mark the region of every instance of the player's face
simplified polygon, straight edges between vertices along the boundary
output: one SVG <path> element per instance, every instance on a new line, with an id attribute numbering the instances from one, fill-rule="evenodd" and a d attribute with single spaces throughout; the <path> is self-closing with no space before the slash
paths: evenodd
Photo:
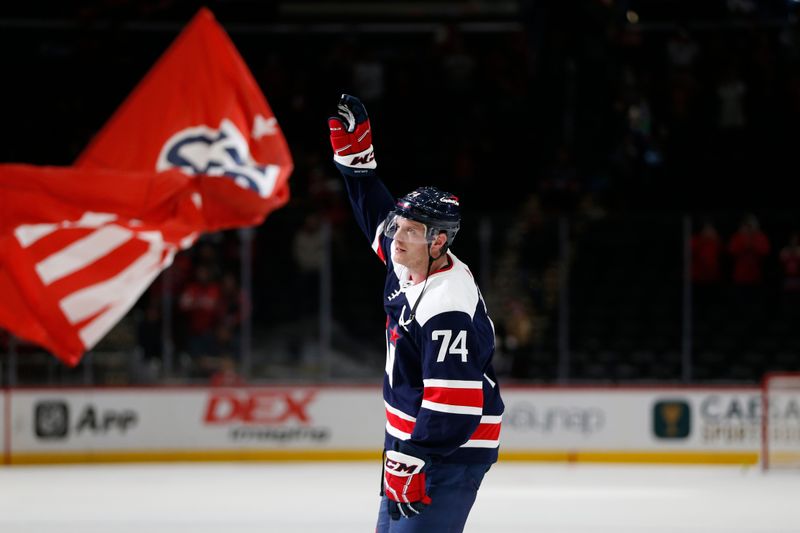
<path id="1" fill-rule="evenodd" d="M 412 270 L 426 269 L 427 265 L 429 244 L 426 240 L 426 229 L 425 224 L 400 217 L 396 218 L 397 229 L 394 236 L 393 261 Z"/>

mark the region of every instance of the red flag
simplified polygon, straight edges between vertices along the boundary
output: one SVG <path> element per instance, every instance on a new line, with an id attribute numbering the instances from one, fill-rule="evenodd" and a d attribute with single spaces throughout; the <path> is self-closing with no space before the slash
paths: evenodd
<path id="1" fill-rule="evenodd" d="M 75 166 L 147 171 L 178 167 L 186 173 L 219 175 L 226 172 L 242 183 L 258 188 L 262 195 L 270 197 L 274 203 L 285 203 L 288 195 L 286 180 L 292 169 L 291 156 L 273 113 L 244 62 L 225 32 L 218 24 L 209 10 L 203 8 L 194 18 L 81 155 Z"/>
<path id="2" fill-rule="evenodd" d="M 207 9 L 200 11 L 85 150 L 73 168 L 36 167 L 25 165 L 0 165 L 0 307 L 0 325 L 20 336 L 43 346 L 72 366 L 119 321 L 180 249 L 188 248 L 202 232 L 259 224 L 265 216 L 288 201 L 288 177 L 292 170 L 291 155 L 270 107 L 229 38 Z"/>

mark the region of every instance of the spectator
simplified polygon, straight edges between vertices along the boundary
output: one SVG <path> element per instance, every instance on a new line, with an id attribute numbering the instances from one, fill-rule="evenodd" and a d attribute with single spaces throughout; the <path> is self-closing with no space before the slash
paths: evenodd
<path id="1" fill-rule="evenodd" d="M 365 100 L 377 105 L 381 102 L 384 96 L 385 86 L 385 80 L 384 63 L 380 61 L 375 52 L 372 48 L 367 47 L 359 56 L 353 66 L 353 84 L 363 96 Z"/>
<path id="2" fill-rule="evenodd" d="M 727 67 L 720 81 L 717 86 L 717 94 L 719 101 L 719 112 L 718 125 L 723 132 L 738 132 L 744 129 L 747 125 L 747 118 L 745 108 L 745 98 L 748 91 L 748 86 L 734 65 Z"/>
<path id="3" fill-rule="evenodd" d="M 160 359 L 162 355 L 163 340 L 162 339 L 163 332 L 161 306 L 161 302 L 156 293 L 148 293 L 145 297 L 146 303 L 143 308 L 141 316 L 137 326 L 138 345 L 145 360 L 156 359 Z"/>
<path id="4" fill-rule="evenodd" d="M 800 234 L 793 232 L 790 237 L 788 244 L 781 249 L 779 256 L 783 272 L 782 291 L 782 299 L 784 316 L 791 317 L 796 317 L 800 308 Z"/>
<path id="5" fill-rule="evenodd" d="M 440 66 L 443 76 L 442 81 L 451 98 L 458 98 L 462 96 L 471 94 L 475 86 L 475 76 L 477 67 L 474 55 L 468 52 L 461 32 L 455 25 L 451 25 L 438 32 L 435 38 L 441 62 Z"/>
<path id="6" fill-rule="evenodd" d="M 509 301 L 507 305 L 507 319 L 505 325 L 505 335 L 502 340 L 507 354 L 511 360 L 511 377 L 524 379 L 536 376 L 531 376 L 530 360 L 534 341 L 534 325 L 532 308 L 523 301 L 515 298 Z"/>
<path id="7" fill-rule="evenodd" d="M 552 163 L 540 185 L 540 190 L 545 207 L 556 212 L 572 212 L 577 205 L 581 192 L 581 187 L 576 166 L 573 161 L 570 147 L 563 143 L 558 149 Z"/>
<path id="8" fill-rule="evenodd" d="M 693 66 L 700 50 L 698 44 L 690 35 L 686 29 L 682 28 L 669 39 L 666 46 L 669 63 L 673 68 L 690 70 Z"/>
<path id="9" fill-rule="evenodd" d="M 289 353 L 294 357 L 302 357 L 304 361 L 313 350 L 312 346 L 317 342 L 313 333 L 309 334 L 310 324 L 319 316 L 320 302 L 320 289 L 322 268 L 325 257 L 325 245 L 321 217 L 313 213 L 307 215 L 301 227 L 295 232 L 291 246 L 292 256 L 295 266 L 292 278 L 292 311 L 297 324 L 285 336 Z"/>
<path id="10" fill-rule="evenodd" d="M 194 279 L 188 283 L 180 295 L 178 308 L 182 313 L 183 327 L 186 332 L 188 354 L 193 358 L 209 356 L 216 354 L 215 332 L 221 303 L 221 288 L 218 282 L 214 281 L 211 276 L 211 272 L 205 264 L 198 264 L 195 269 Z"/>
<path id="11" fill-rule="evenodd" d="M 693 286 L 696 307 L 701 315 L 707 310 L 708 306 L 718 300 L 719 294 L 719 286 L 721 281 L 720 258 L 723 246 L 717 231 L 711 220 L 705 220 L 700 231 L 693 235 L 690 242 L 691 252 L 691 278 Z"/>
<path id="12" fill-rule="evenodd" d="M 318 309 L 319 299 L 320 274 L 324 257 L 324 244 L 320 217 L 312 213 L 306 217 L 302 226 L 295 234 L 292 243 L 292 256 L 297 268 L 295 274 L 295 302 L 297 306 L 296 313 L 300 318 L 304 318 Z"/>
<path id="13" fill-rule="evenodd" d="M 218 351 L 224 357 L 229 357 L 239 358 L 241 347 L 239 341 L 240 328 L 243 320 L 250 314 L 250 302 L 248 296 L 241 288 L 235 275 L 227 271 L 223 276 L 220 289 L 219 317 L 217 322 L 216 339 Z"/>
<path id="14" fill-rule="evenodd" d="M 732 279 L 734 286 L 734 292 L 735 302 L 739 310 L 750 316 L 760 310 L 762 298 L 763 266 L 763 261 L 770 249 L 770 243 L 765 233 L 759 229 L 759 223 L 754 215 L 748 214 L 743 220 L 737 232 L 733 234 L 728 244 L 728 251 L 733 259 L 733 268 Z"/>

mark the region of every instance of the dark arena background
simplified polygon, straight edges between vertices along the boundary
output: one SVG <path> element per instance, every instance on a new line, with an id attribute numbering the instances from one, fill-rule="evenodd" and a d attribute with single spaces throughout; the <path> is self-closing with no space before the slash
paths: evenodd
<path id="1" fill-rule="evenodd" d="M 352 362 L 382 369 L 381 308 L 374 290 L 383 275 L 352 219 L 340 179 L 330 160 L 326 121 L 342 91 L 362 96 L 372 117 L 380 173 L 396 196 L 427 182 L 460 195 L 466 219 L 455 250 L 475 269 L 498 328 L 498 357 L 507 377 L 529 381 L 757 381 L 765 370 L 791 370 L 800 366 L 800 330 L 791 324 L 799 280 L 792 237 L 799 227 L 793 183 L 798 173 L 800 93 L 799 46 L 795 2 L 608 1 L 568 2 L 208 2 L 259 82 L 284 131 L 297 168 L 291 178 L 291 202 L 254 231 L 250 379 L 274 378 L 280 360 L 293 367 L 302 343 L 317 334 L 320 260 L 295 258 L 319 252 L 297 235 L 327 223 L 330 228 L 329 349 L 354 357 L 353 344 L 365 347 Z M 33 2 L 2 7 L 2 102 L 6 129 L 0 151 L 2 161 L 69 166 L 202 4 L 198 2 Z M 150 338 L 163 330 L 146 311 L 160 295 L 155 286 L 104 344 L 103 352 L 121 354 L 116 372 L 96 356 L 97 379 L 130 382 L 144 379 L 128 367 L 134 350 L 163 372 L 164 345 L 171 345 L 169 375 L 202 380 L 210 370 L 187 351 L 186 317 L 174 306 L 169 340 Z M 184 271 L 201 262 L 213 263 L 215 282 L 240 272 L 238 234 L 211 235 L 184 255 Z M 737 262 L 747 260 L 730 251 L 731 238 L 751 215 L 770 245 L 754 264 L 760 279 L 744 288 L 733 275 Z M 715 228 L 719 246 L 710 252 L 718 266 L 700 286 L 686 287 L 701 251 L 687 258 L 686 247 L 707 221 Z M 52 367 L 49 358 L 29 354 L 19 364 L 20 379 L 31 384 L 83 378 Z M 292 376 L 324 377 L 313 364 L 289 370 Z M 172 283 L 176 297 L 192 272 Z M 20 353 L 37 350 L 18 344 Z M 295 335 L 303 319 L 312 319 Z"/>

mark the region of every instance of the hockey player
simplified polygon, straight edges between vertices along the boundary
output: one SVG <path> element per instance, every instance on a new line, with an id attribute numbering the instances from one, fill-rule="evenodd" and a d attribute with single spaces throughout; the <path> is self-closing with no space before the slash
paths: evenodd
<path id="1" fill-rule="evenodd" d="M 420 187 L 396 201 L 377 176 L 369 119 L 363 104 L 354 96 L 342 95 L 336 116 L 328 118 L 335 165 L 342 172 L 357 222 L 387 268 L 383 302 L 386 313 L 386 363 L 383 390 L 386 418 L 382 497 L 376 533 L 461 532 L 485 474 L 497 459 L 503 405 L 491 361 L 494 350 L 494 328 L 480 292 L 469 269 L 449 250 L 460 226 L 459 198 L 432 187 Z"/>

